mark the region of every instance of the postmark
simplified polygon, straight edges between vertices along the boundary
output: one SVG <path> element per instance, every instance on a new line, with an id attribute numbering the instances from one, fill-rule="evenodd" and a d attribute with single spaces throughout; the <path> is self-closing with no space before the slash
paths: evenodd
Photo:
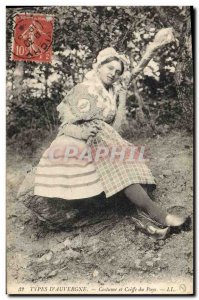
<path id="1" fill-rule="evenodd" d="M 53 16 L 37 14 L 31 14 L 21 13 L 14 16 L 13 23 L 13 32 L 12 47 L 11 60 L 18 61 L 30 61 L 47 63 L 51 62 L 52 56 L 53 29 L 54 20 Z"/>

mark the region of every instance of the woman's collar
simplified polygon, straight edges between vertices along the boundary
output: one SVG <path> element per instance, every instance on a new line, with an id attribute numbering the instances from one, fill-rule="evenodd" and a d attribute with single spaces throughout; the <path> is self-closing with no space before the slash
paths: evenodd
<path id="1" fill-rule="evenodd" d="M 115 91 L 114 86 L 109 86 L 111 87 L 107 90 L 97 75 L 96 71 L 93 70 L 89 71 L 85 76 L 85 80 L 83 81 L 88 81 L 93 83 L 95 86 L 99 86 L 103 89 L 104 93 L 106 93 L 110 98 L 110 96 L 113 97 L 115 93 Z"/>

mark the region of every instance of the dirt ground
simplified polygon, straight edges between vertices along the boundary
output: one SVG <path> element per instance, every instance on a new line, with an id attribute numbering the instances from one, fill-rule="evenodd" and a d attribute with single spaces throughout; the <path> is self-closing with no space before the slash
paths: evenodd
<path id="1" fill-rule="evenodd" d="M 175 282 L 177 278 L 184 278 L 192 280 L 193 272 L 193 229 L 170 235 L 166 240 L 155 241 L 136 229 L 131 218 L 133 211 L 128 200 L 119 194 L 109 200 L 82 202 L 83 212 L 78 222 L 70 228 L 63 230 L 52 230 L 36 218 L 16 197 L 19 186 L 33 164 L 37 163 L 42 152 L 48 143 L 48 140 L 33 156 L 28 158 L 22 154 L 17 156 L 13 150 L 8 149 L 7 166 L 7 274 L 9 283 L 22 283 L 39 284 L 54 283 L 62 285 L 71 283 L 85 282 L 102 286 L 109 284 L 123 284 L 136 281 L 152 283 L 167 280 Z M 193 178 L 192 137 L 184 132 L 173 131 L 161 136 L 135 141 L 134 144 L 146 144 L 149 150 L 150 166 L 157 182 L 157 188 L 153 193 L 153 200 L 167 208 L 176 205 L 182 205 L 186 207 L 192 218 L 193 224 Z"/>

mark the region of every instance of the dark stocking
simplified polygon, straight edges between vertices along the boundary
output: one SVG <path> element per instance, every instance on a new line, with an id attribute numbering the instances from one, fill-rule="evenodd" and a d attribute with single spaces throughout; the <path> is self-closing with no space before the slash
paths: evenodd
<path id="1" fill-rule="evenodd" d="M 139 208 L 148 214 L 150 217 L 163 225 L 165 225 L 165 219 L 167 215 L 167 212 L 156 204 L 156 203 L 153 202 L 145 191 L 141 186 L 140 184 L 133 184 L 125 188 L 124 192 L 128 199 Z"/>

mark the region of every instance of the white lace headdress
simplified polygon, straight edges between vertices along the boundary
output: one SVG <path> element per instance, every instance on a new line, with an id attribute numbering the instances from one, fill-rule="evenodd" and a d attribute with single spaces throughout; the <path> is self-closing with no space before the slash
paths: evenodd
<path id="1" fill-rule="evenodd" d="M 120 54 L 113 48 L 111 46 L 100 51 L 97 57 L 96 61 L 92 66 L 92 70 L 86 73 L 85 77 L 87 80 L 91 80 L 94 79 L 97 73 L 98 68 L 101 64 L 103 62 L 107 59 L 113 57 L 117 57 L 119 60 L 123 62 L 124 66 L 124 71 L 123 73 L 124 75 L 127 70 L 127 73 L 130 65 L 130 61 L 128 57 L 123 54 Z"/>

